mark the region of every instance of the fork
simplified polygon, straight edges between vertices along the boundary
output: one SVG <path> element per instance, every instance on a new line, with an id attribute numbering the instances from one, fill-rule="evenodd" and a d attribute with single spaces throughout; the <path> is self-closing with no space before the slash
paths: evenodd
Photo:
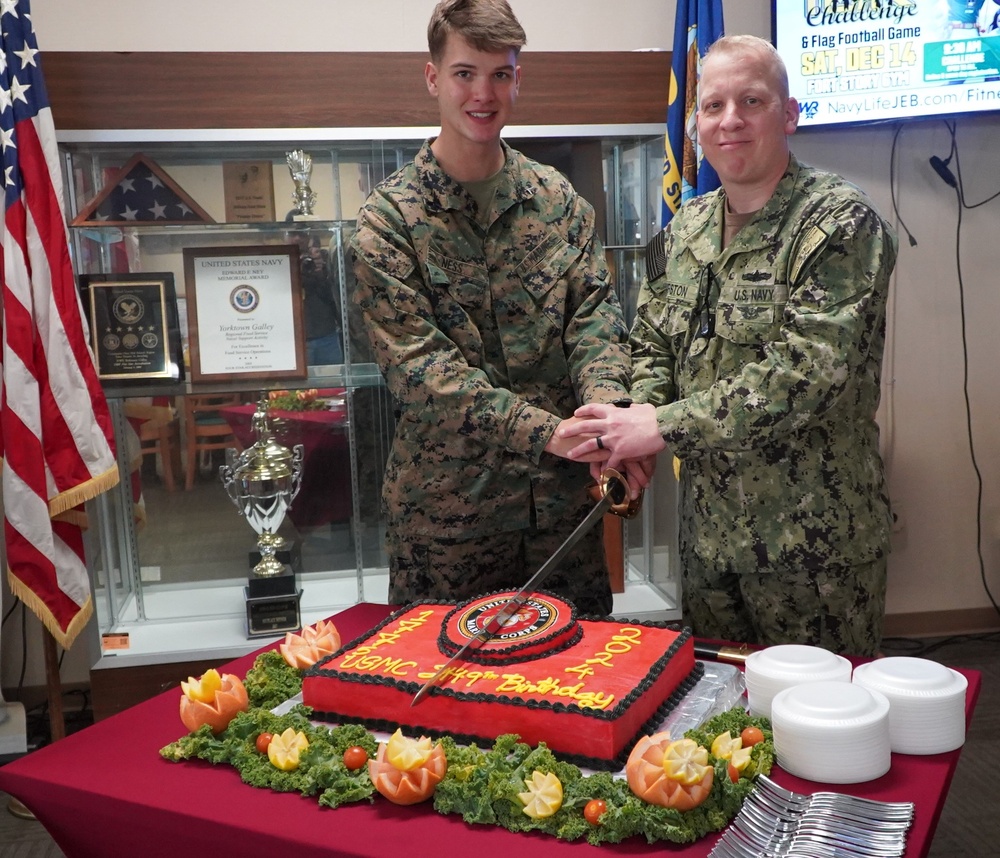
<path id="1" fill-rule="evenodd" d="M 792 822 L 812 818 L 821 818 L 825 820 L 835 820 L 842 826 L 862 829 L 868 831 L 903 833 L 910 827 L 911 819 L 907 818 L 893 819 L 883 819 L 861 812 L 850 806 L 831 805 L 827 806 L 821 803 L 803 803 L 797 806 L 784 803 L 766 790 L 754 790 L 745 801 L 778 819 Z"/>
<path id="2" fill-rule="evenodd" d="M 769 808 L 750 796 L 744 804 L 743 809 L 747 817 L 755 821 L 765 828 L 772 828 L 778 832 L 815 831 L 827 831 L 843 837 L 858 838 L 877 843 L 900 844 L 905 838 L 906 828 L 895 822 L 887 824 L 878 821 L 850 820 L 822 811 L 805 813 L 795 817 L 784 817 L 776 814 Z"/>
<path id="3" fill-rule="evenodd" d="M 729 828 L 719 840 L 707 858 L 870 858 L 871 853 L 859 853 L 839 848 L 833 844 L 813 842 L 799 842 L 788 844 L 762 844 L 746 839 L 746 835 Z"/>
<path id="4" fill-rule="evenodd" d="M 857 832 L 852 835 L 830 829 L 793 827 L 785 830 L 777 830 L 766 821 L 759 820 L 741 812 L 737 817 L 731 829 L 734 836 L 743 836 L 749 843 L 782 856 L 790 850 L 810 845 L 828 847 L 845 856 L 870 856 L 874 858 L 898 858 L 905 852 L 905 844 L 898 838 L 892 841 L 881 841 L 868 837 L 862 832 Z"/>
<path id="5" fill-rule="evenodd" d="M 809 795 L 792 792 L 779 786 L 764 774 L 757 777 L 758 789 L 776 799 L 790 809 L 798 808 L 823 807 L 850 810 L 867 819 L 897 820 L 912 820 L 914 806 L 912 802 L 888 802 L 852 796 L 841 793 L 820 791 Z"/>
<path id="6" fill-rule="evenodd" d="M 830 842 L 826 842 L 807 837 L 773 843 L 761 843 L 736 828 L 730 828 L 717 843 L 708 858 L 877 858 L 877 854 L 867 850 L 863 851 Z"/>

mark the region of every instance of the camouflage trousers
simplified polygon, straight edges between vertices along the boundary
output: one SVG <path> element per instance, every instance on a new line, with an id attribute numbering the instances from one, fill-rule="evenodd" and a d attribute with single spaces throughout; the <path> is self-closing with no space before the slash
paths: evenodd
<path id="1" fill-rule="evenodd" d="M 423 599 L 462 600 L 498 591 L 519 589 L 562 544 L 574 527 L 568 524 L 565 529 L 541 532 L 534 529 L 512 531 L 467 539 L 435 538 L 402 534 L 390 527 L 386 536 L 390 575 L 389 600 L 390 604 L 402 604 Z M 582 538 L 540 588 L 574 603 L 579 615 L 608 615 L 612 608 L 612 597 L 600 523 Z"/>
<path id="2" fill-rule="evenodd" d="M 764 645 L 792 643 L 816 645 L 838 653 L 870 657 L 876 655 L 881 644 L 886 590 L 887 558 L 852 566 L 788 572 L 742 573 L 720 572 L 692 557 L 685 557 L 682 579 L 684 620 L 699 637 Z"/>

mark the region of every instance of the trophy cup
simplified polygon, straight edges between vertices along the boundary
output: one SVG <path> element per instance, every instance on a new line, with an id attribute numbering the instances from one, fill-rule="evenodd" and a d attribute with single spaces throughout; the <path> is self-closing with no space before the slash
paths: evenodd
<path id="1" fill-rule="evenodd" d="M 314 207 L 316 199 L 316 194 L 309 186 L 312 169 L 312 157 L 302 150 L 295 150 L 286 153 L 286 161 L 293 180 L 296 186 L 292 196 L 295 207 L 289 216 L 293 221 L 315 220 Z"/>
<path id="2" fill-rule="evenodd" d="M 278 554 L 284 551 L 285 541 L 277 532 L 300 486 L 303 455 L 303 445 L 295 445 L 292 451 L 274 441 L 266 397 L 262 397 L 252 418 L 255 443 L 241 453 L 232 448 L 226 449 L 227 463 L 220 467 L 220 478 L 230 498 L 258 535 L 259 562 L 254 565 L 245 592 L 248 637 L 262 637 L 299 629 L 301 625 L 299 605 L 302 591 L 297 589 L 294 571 L 279 559 Z"/>

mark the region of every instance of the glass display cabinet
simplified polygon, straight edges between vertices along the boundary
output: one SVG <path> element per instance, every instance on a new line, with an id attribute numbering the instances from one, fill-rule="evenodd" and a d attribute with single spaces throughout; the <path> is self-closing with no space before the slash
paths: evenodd
<path id="1" fill-rule="evenodd" d="M 352 297 L 355 284 L 347 251 L 356 213 L 371 187 L 413 157 L 423 140 L 417 129 L 411 139 L 306 140 L 212 139 L 117 142 L 94 132 L 60 140 L 73 260 L 88 312 L 96 289 L 140 282 L 167 301 L 162 334 L 171 341 L 159 373 L 127 372 L 132 363 L 114 356 L 125 338 L 114 325 L 92 330 L 93 347 L 113 365 L 102 377 L 115 427 L 122 482 L 89 505 L 88 553 L 98 618 L 92 640 L 97 668 L 235 657 L 260 645 L 246 636 L 244 591 L 258 536 L 228 496 L 219 473 L 228 453 L 253 444 L 251 416 L 259 399 L 272 397 L 271 416 L 275 438 L 290 449 L 303 445 L 302 481 L 278 531 L 286 538 L 279 558 L 294 569 L 301 591 L 301 622 L 310 623 L 359 601 L 385 601 L 388 583 L 379 500 L 381 477 L 394 429 L 393 405 L 372 357 Z M 623 306 L 631 319 L 642 274 L 642 249 L 657 228 L 663 138 L 644 129 L 603 130 L 599 136 L 568 137 L 555 128 L 551 136 L 507 137 L 512 146 L 565 172 L 596 208 L 609 262 Z M 206 257 L 227 263 L 247 254 L 274 251 L 295 268 L 296 289 L 290 293 L 303 349 L 285 372 L 255 371 L 205 372 L 206 356 L 219 348 L 217 327 L 190 261 Z M 638 518 L 625 523 L 607 550 L 623 581 L 614 599 L 617 615 L 680 617 L 673 546 L 673 481 L 664 467 Z M 312 157 L 313 216 L 303 218 L 287 155 L 297 149 Z M 123 204 L 114 190 L 123 183 L 135 192 L 135 204 Z"/>

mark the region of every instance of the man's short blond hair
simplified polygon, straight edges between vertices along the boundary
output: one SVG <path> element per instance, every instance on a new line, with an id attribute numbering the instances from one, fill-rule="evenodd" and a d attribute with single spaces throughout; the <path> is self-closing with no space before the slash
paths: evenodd
<path id="1" fill-rule="evenodd" d="M 789 98 L 789 87 L 787 70 L 784 62 L 773 45 L 769 41 L 753 35 L 738 34 L 722 36 L 711 45 L 703 58 L 703 62 L 713 55 L 754 55 L 764 60 L 770 68 L 773 82 L 782 101 Z"/>
<path id="2" fill-rule="evenodd" d="M 428 27 L 428 45 L 432 61 L 438 62 L 443 54 L 448 36 L 453 33 L 460 36 L 477 50 L 491 53 L 513 49 L 516 56 L 527 41 L 525 33 L 506 0 L 441 0 L 434 9 Z"/>

